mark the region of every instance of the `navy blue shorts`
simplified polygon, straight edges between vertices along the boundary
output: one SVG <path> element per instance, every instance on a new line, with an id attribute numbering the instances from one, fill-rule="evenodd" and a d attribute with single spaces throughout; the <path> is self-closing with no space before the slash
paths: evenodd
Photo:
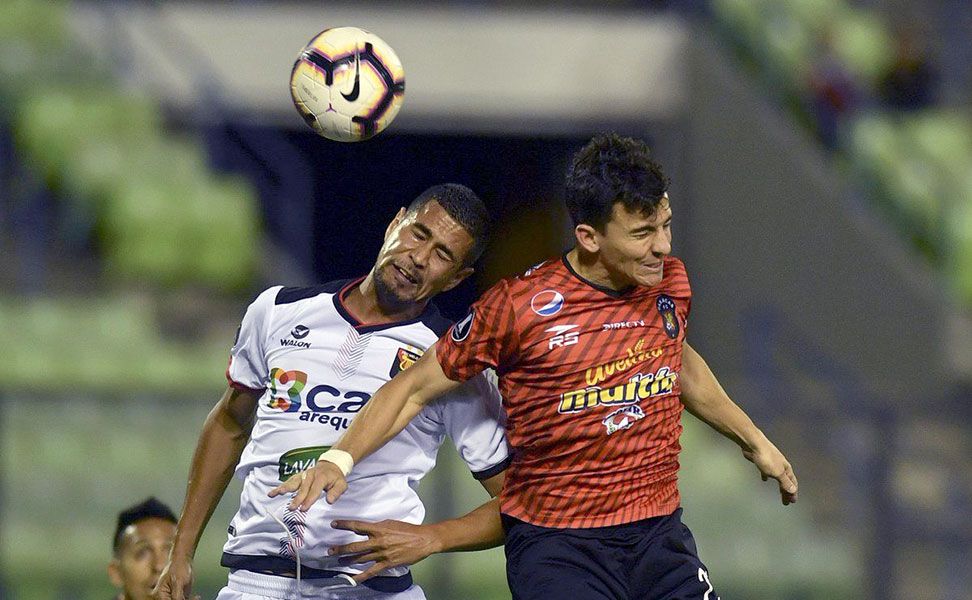
<path id="1" fill-rule="evenodd" d="M 671 515 L 655 517 L 624 525 L 585 529 L 560 529 L 540 527 L 503 515 L 508 581 L 514 600 L 718 600 L 704 565 L 699 559 L 694 537 L 680 519 L 682 511 L 680 507 Z"/>

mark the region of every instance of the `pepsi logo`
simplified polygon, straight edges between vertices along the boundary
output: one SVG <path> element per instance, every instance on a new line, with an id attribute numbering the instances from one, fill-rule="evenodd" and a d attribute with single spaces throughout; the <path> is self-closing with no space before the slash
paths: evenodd
<path id="1" fill-rule="evenodd" d="M 557 314 L 564 307 L 564 298 L 562 294 L 553 290 L 545 290 L 535 294 L 531 300 L 531 309 L 537 314 L 541 316 L 548 317 Z"/>

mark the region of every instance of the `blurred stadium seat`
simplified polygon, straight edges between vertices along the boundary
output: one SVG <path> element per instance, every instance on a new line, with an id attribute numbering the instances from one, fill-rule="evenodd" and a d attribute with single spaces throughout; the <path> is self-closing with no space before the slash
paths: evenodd
<path id="1" fill-rule="evenodd" d="M 972 157 L 972 114 L 933 109 L 902 115 L 880 110 L 875 93 L 879 78 L 890 66 L 894 50 L 894 38 L 880 13 L 844 0 L 713 0 L 713 12 L 735 42 L 762 68 L 769 89 L 788 89 L 791 99 L 795 93 L 799 105 L 804 103 L 806 75 L 822 49 L 814 42 L 825 31 L 838 58 L 854 77 L 865 97 L 839 137 L 852 172 L 864 175 L 867 189 L 875 204 L 892 207 L 900 231 L 914 242 L 917 250 L 940 266 L 953 285 L 958 299 L 972 309 L 972 290 L 958 263 L 966 264 L 968 234 L 964 230 L 963 207 L 972 201 L 967 184 Z"/>

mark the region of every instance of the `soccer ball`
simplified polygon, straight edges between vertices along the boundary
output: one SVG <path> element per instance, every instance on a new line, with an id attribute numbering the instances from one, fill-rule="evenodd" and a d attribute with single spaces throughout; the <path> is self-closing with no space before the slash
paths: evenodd
<path id="1" fill-rule="evenodd" d="M 377 36 L 367 31 L 354 27 L 339 27 L 325 30 L 314 37 L 301 52 L 292 69 L 290 86 L 293 102 L 301 116 L 317 133 L 331 140 L 347 142 L 361 141 L 372 137 L 387 127 L 399 112 L 404 98 L 404 72 L 400 60 L 390 46 Z"/>

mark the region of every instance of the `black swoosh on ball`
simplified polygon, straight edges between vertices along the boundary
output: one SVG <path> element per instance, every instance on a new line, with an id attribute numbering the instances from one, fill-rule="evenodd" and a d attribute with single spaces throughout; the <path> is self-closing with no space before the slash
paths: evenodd
<path id="1" fill-rule="evenodd" d="M 353 88 L 349 94 L 345 94 L 341 91 L 341 95 L 348 101 L 353 102 L 357 100 L 360 92 L 360 55 L 356 50 L 355 55 L 355 74 Z"/>

